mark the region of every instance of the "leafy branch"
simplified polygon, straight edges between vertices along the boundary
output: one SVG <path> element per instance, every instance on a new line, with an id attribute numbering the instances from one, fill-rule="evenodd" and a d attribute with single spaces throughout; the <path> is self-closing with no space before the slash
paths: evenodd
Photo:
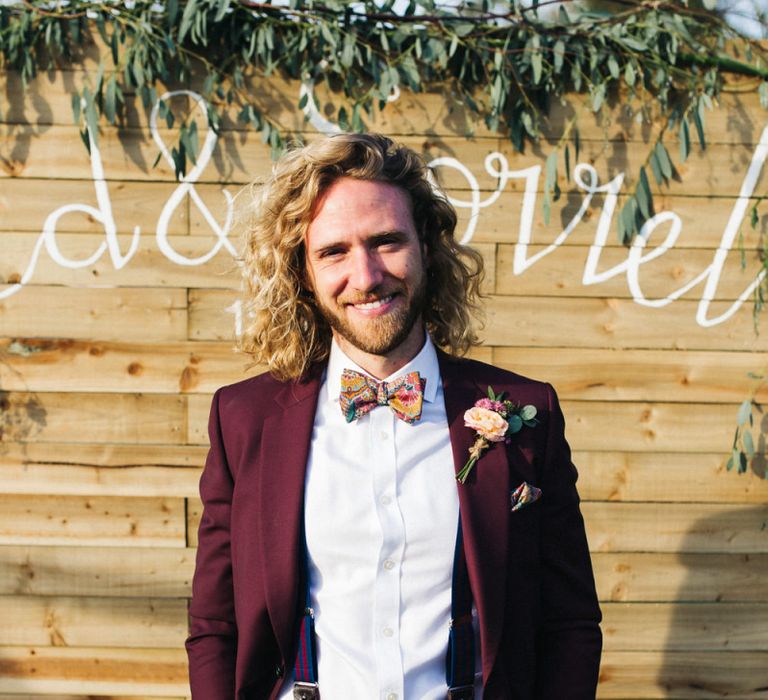
<path id="1" fill-rule="evenodd" d="M 506 134 L 518 150 L 541 138 L 552 101 L 574 93 L 585 94 L 592 112 L 600 113 L 609 99 L 622 93 L 656 103 L 667 120 L 680 124 L 681 134 L 690 134 L 691 122 L 704 146 L 703 104 L 718 97 L 724 71 L 767 78 L 762 48 L 738 36 L 714 13 L 704 11 L 692 0 L 623 0 L 617 13 L 576 12 L 559 2 L 559 12 L 555 20 L 540 19 L 536 5 L 524 7 L 514 0 L 501 9 L 489 1 L 453 7 L 430 0 L 418 3 L 412 0 L 401 14 L 392 11 L 393 1 L 348 3 L 337 0 L 294 0 L 287 5 L 241 0 L 170 0 L 164 4 L 143 0 L 130 3 L 71 1 L 65 4 L 27 1 L 0 6 L 0 63 L 19 72 L 25 84 L 39 72 L 77 63 L 96 34 L 104 47 L 95 87 L 86 87 L 73 100 L 74 115 L 88 145 L 87 133 L 97 140 L 100 116 L 116 126 L 125 123 L 126 95 L 136 92 L 147 108 L 156 101 L 159 84 L 179 84 L 200 75 L 212 127 L 219 128 L 225 109 L 237 104 L 240 123 L 258 130 L 276 153 L 283 147 L 285 134 L 247 89 L 245 77 L 254 72 L 305 81 L 326 81 L 342 96 L 334 115 L 347 128 L 362 132 L 372 120 L 374 109 L 384 109 L 391 93 L 402 85 L 416 92 L 436 89 L 464 104 L 491 129 Z M 641 169 L 636 192 L 628 197 L 618 223 L 620 239 L 629 241 L 653 209 L 647 174 Z M 198 146 L 192 120 L 182 122 L 173 157 L 179 176 L 196 159 Z M 648 162 L 659 185 L 669 179 L 671 158 L 660 140 Z M 545 199 L 556 195 L 557 167 L 549 167 Z M 725 50 L 728 41 L 748 55 L 746 62 Z M 681 161 L 688 157 L 690 137 L 682 139 Z M 175 118 L 164 105 L 161 114 L 172 127 Z"/>

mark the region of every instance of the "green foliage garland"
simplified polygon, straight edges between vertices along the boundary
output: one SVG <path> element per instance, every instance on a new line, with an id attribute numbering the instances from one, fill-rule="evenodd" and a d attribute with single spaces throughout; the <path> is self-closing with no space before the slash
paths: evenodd
<path id="1" fill-rule="evenodd" d="M 239 105 L 241 121 L 255 128 L 276 151 L 284 146 L 281 131 L 244 87 L 244 75 L 254 70 L 300 80 L 327 80 L 344 95 L 336 116 L 341 128 L 363 131 L 376 103 L 382 110 L 391 91 L 402 84 L 414 92 L 437 89 L 481 116 L 489 128 L 506 134 L 518 150 L 539 138 L 552 101 L 577 92 L 588 96 L 591 111 L 601 112 L 610 96 L 623 89 L 660 109 L 665 124 L 645 163 L 659 186 L 670 179 L 675 169 L 662 137 L 672 127 L 680 133 L 680 161 L 687 159 L 693 132 L 704 147 L 704 110 L 721 91 L 723 71 L 766 77 L 762 49 L 737 36 L 719 17 L 688 0 L 660 1 L 626 0 L 615 13 L 576 12 L 561 2 L 556 20 L 540 20 L 536 8 L 522 8 L 517 0 L 506 3 L 483 2 L 459 9 L 431 1 L 410 3 L 402 15 L 391 12 L 393 1 L 349 3 L 335 0 L 320 2 L 293 0 L 288 6 L 242 0 L 170 0 L 163 4 L 142 0 L 129 3 L 71 1 L 66 3 L 22 2 L 0 7 L 0 61 L 28 81 L 40 71 L 78 63 L 90 32 L 96 30 L 109 50 L 101 61 L 96 85 L 73 97 L 75 120 L 97 137 L 99 115 L 118 126 L 123 121 L 126 91 L 137 91 L 147 107 L 155 102 L 157 83 L 181 84 L 194 74 L 203 74 L 203 95 L 212 106 L 208 118 L 216 129 L 225 103 Z M 636 192 L 627 198 L 618 222 L 620 239 L 628 242 L 654 208 L 646 166 L 640 170 Z M 179 174 L 198 153 L 197 137 L 192 124 L 182 123 L 174 158 Z M 547 165 L 545 217 L 551 200 L 557 198 L 558 153 Z M 574 123 L 559 153 L 569 177 L 572 146 L 578 159 L 578 127 Z M 734 42 L 746 59 L 740 61 L 726 54 L 726 42 Z M 762 83 L 760 93 L 768 99 L 768 83 Z M 162 115 L 171 122 L 173 116 L 165 109 Z"/>

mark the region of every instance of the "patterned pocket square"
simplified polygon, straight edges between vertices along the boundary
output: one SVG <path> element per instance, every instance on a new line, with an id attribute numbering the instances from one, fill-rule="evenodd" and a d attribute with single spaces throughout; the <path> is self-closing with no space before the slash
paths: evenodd
<path id="1" fill-rule="evenodd" d="M 511 511 L 514 512 L 519 510 L 526 506 L 531 504 L 541 498 L 542 494 L 540 489 L 525 482 L 524 482 L 511 493 Z"/>

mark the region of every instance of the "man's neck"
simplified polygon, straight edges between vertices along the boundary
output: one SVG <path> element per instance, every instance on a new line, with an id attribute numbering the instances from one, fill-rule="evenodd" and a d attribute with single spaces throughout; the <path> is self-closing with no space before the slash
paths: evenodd
<path id="1" fill-rule="evenodd" d="M 411 361 L 422 350 L 426 337 L 426 331 L 422 324 L 415 327 L 403 343 L 385 355 L 378 355 L 365 352 L 353 345 L 343 338 L 335 335 L 336 342 L 345 355 L 371 376 L 380 380 L 392 375 Z"/>

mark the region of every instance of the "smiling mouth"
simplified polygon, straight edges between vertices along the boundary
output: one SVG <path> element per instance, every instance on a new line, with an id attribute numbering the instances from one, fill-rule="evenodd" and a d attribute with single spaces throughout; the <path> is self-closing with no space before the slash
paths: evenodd
<path id="1" fill-rule="evenodd" d="M 394 293 L 387 296 L 370 302 L 362 303 L 352 304 L 353 307 L 360 310 L 371 310 L 379 308 L 387 304 L 394 298 Z"/>

